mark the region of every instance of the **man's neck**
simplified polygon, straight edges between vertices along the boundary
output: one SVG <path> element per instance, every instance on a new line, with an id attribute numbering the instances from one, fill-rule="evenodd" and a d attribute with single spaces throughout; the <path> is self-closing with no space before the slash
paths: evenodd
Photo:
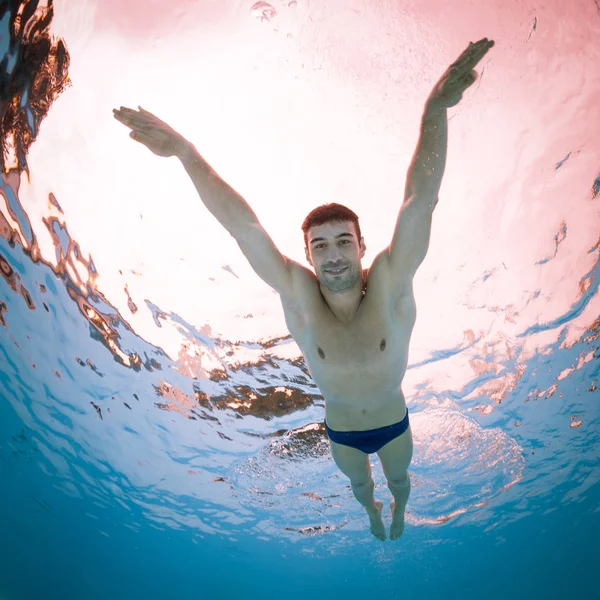
<path id="1" fill-rule="evenodd" d="M 320 284 L 320 291 L 327 305 L 336 318 L 344 323 L 349 323 L 354 319 L 359 308 L 364 298 L 367 287 L 366 268 L 363 272 L 362 282 L 356 282 L 360 287 L 355 286 L 346 294 L 339 294 L 333 293 L 324 288 Z"/>

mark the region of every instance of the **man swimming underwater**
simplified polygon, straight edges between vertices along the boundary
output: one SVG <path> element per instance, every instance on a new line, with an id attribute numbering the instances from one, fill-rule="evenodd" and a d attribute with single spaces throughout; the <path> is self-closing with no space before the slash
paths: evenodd
<path id="1" fill-rule="evenodd" d="M 379 253 L 368 270 L 361 264 L 366 248 L 355 212 L 336 203 L 316 207 L 303 222 L 306 259 L 315 272 L 281 254 L 246 201 L 217 175 L 191 143 L 147 110 L 115 109 L 114 117 L 132 130 L 130 136 L 159 156 L 180 158 L 206 207 L 232 235 L 258 276 L 279 293 L 288 329 L 303 354 L 312 377 L 325 399 L 326 427 L 334 461 L 350 481 L 354 495 L 368 513 L 372 535 L 384 541 L 387 535 L 382 518 L 382 502 L 375 499 L 369 454 L 377 452 L 392 496 L 390 538 L 397 539 L 403 534 L 405 508 L 410 492 L 409 466 L 414 448 L 405 399 L 401 387 L 407 365 L 409 343 L 416 316 L 413 279 L 428 250 L 432 219 L 446 163 L 447 143 L 447 109 L 457 104 L 468 87 L 478 78 L 474 68 L 495 43 L 485 38 L 469 46 L 436 83 L 425 105 L 418 145 L 408 172 L 403 203 L 400 209 L 391 244 Z"/>

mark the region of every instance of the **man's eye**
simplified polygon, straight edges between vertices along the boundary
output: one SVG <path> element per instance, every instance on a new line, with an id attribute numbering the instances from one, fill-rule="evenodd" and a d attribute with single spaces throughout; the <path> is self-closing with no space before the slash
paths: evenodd
<path id="1" fill-rule="evenodd" d="M 324 246 L 324 244 L 318 244 L 314 247 L 317 249 L 318 249 Z M 352 242 L 349 240 L 341 240 L 342 243 L 346 243 L 347 244 Z"/>

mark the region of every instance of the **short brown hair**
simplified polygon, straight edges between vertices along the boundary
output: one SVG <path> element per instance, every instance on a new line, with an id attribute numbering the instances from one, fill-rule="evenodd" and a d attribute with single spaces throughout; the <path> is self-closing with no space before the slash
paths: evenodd
<path id="1" fill-rule="evenodd" d="M 305 245 L 308 249 L 308 232 L 310 228 L 330 222 L 351 222 L 355 224 L 358 239 L 360 242 L 361 234 L 358 216 L 350 209 L 340 204 L 334 203 L 329 203 L 318 207 L 311 211 L 305 219 L 301 226 L 304 236 Z"/>

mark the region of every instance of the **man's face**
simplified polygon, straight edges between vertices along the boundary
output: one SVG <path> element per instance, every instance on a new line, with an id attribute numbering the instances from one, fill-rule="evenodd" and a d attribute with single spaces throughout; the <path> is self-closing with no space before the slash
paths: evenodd
<path id="1" fill-rule="evenodd" d="M 366 250 L 364 239 L 358 240 L 355 225 L 351 222 L 333 222 L 313 227 L 308 231 L 308 247 L 306 251 L 306 258 L 313 267 L 316 275 L 322 286 L 334 292 L 340 292 L 352 288 L 358 278 L 362 278 L 362 270 L 361 261 Z"/>

